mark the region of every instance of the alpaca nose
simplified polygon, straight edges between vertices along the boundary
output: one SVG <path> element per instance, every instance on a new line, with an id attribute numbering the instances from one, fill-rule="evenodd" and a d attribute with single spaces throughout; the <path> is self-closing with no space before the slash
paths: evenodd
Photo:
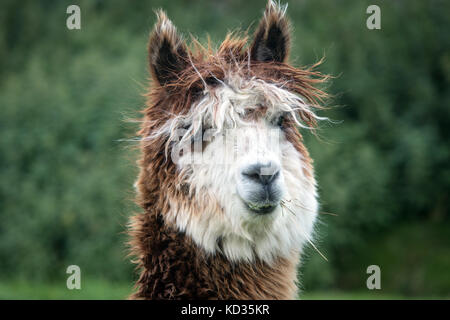
<path id="1" fill-rule="evenodd" d="M 273 162 L 269 162 L 264 164 L 260 163 L 253 164 L 242 169 L 242 176 L 245 178 L 257 183 L 264 185 L 269 185 L 276 181 L 280 174 L 280 166 Z"/>

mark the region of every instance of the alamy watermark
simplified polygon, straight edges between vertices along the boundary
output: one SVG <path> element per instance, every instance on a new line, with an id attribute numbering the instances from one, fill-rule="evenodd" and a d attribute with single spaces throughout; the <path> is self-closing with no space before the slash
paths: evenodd
<path id="1" fill-rule="evenodd" d="M 177 164 L 192 165 L 208 164 L 212 162 L 216 165 L 225 165 L 234 164 L 238 158 L 247 155 L 252 155 L 255 161 L 265 163 L 269 154 L 278 154 L 281 149 L 281 143 L 283 136 L 279 129 L 267 129 L 249 130 L 246 128 L 236 128 L 219 131 L 215 129 L 209 129 L 203 130 L 200 127 L 194 134 L 185 129 L 176 129 L 171 133 L 170 144 L 170 157 L 173 163 Z M 213 156 L 210 149 L 206 153 L 205 150 L 206 145 L 213 142 L 223 147 L 219 149 L 224 153 L 219 157 Z M 273 168 L 263 166 L 260 170 L 268 170 L 267 174 L 273 171 Z"/>
<path id="2" fill-rule="evenodd" d="M 366 25 L 369 30 L 372 30 L 377 29 L 377 30 L 381 29 L 381 10 L 379 6 L 377 5 L 371 5 L 367 7 L 366 12 L 366 13 L 371 15 L 366 19 Z"/>
<path id="3" fill-rule="evenodd" d="M 66 12 L 68 14 L 70 14 L 67 19 L 66 21 L 66 25 L 69 30 L 77 30 L 81 29 L 81 10 L 79 6 L 77 5 L 71 5 L 67 7 Z"/>
<path id="4" fill-rule="evenodd" d="M 375 289 L 380 290 L 381 288 L 381 270 L 379 266 L 377 265 L 371 265 L 367 267 L 366 273 L 371 275 L 367 278 L 366 285 L 369 290 L 373 290 Z"/>
<path id="5" fill-rule="evenodd" d="M 67 267 L 66 272 L 66 273 L 71 275 L 67 278 L 66 285 L 69 290 L 71 290 L 75 289 L 80 290 L 81 288 L 81 270 L 79 266 L 75 265 L 71 265 Z"/>

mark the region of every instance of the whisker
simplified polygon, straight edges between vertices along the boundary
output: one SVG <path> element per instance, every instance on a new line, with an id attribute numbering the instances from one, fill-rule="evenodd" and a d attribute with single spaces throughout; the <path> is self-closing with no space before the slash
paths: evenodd
<path id="1" fill-rule="evenodd" d="M 305 237 L 310 244 L 319 254 L 324 260 L 328 262 L 328 260 L 319 250 L 314 244 L 308 237 Z"/>
<path id="2" fill-rule="evenodd" d="M 306 210 L 311 212 L 315 212 L 315 211 L 310 209 L 306 207 L 300 203 L 298 201 L 300 200 L 293 198 L 295 199 L 288 199 L 282 200 L 283 203 L 283 201 L 291 203 L 291 202 L 295 202 L 295 206 L 296 205 Z M 327 215 L 338 216 L 338 214 L 332 213 L 330 212 L 320 211 L 317 213 Z"/>
<path id="3" fill-rule="evenodd" d="M 309 237 L 304 234 L 303 235 L 305 238 L 309 243 L 317 252 L 324 260 L 328 262 L 328 260 L 324 254 L 317 248 Z M 286 205 L 282 199 L 281 204 L 281 206 L 287 209 L 294 215 L 295 215 L 295 213 L 292 209 L 287 206 Z M 301 232 L 301 228 L 297 228 L 300 230 Z"/>
<path id="4" fill-rule="evenodd" d="M 318 212 L 321 214 L 334 216 L 338 217 L 338 214 L 328 212 L 322 211 Z"/>

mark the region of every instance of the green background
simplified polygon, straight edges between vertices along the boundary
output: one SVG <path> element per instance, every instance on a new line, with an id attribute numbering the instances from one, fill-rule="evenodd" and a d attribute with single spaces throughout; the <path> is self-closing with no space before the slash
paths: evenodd
<path id="1" fill-rule="evenodd" d="M 143 94 L 148 84 L 146 47 L 148 35 L 155 20 L 153 9 L 163 8 L 185 36 L 192 32 L 203 42 L 208 34 L 217 45 L 228 30 L 245 29 L 261 16 L 266 1 L 245 0 L 189 1 L 3 1 L 0 9 L 0 298 L 54 298 L 121 299 L 130 293 L 135 276 L 125 243 L 127 218 L 139 209 L 133 205 L 133 182 L 136 176 L 136 144 L 120 140 L 133 138 L 138 124 L 126 120 L 137 117 L 144 104 Z M 300 284 L 306 298 L 450 298 L 450 229 L 449 206 L 450 167 L 449 156 L 450 96 L 449 91 L 450 69 L 450 1 L 354 1 L 310 0 L 289 2 L 288 12 L 294 28 L 291 61 L 297 66 L 310 65 L 325 55 L 325 62 L 318 70 L 335 76 L 327 89 L 333 96 L 328 105 L 331 109 L 321 113 L 339 122 L 322 124 L 318 137 L 306 135 L 306 144 L 315 160 L 322 210 L 339 216 L 321 215 L 317 235 L 317 246 L 328 258 L 328 263 L 310 247 L 304 256 Z M 82 269 L 82 290 L 66 289 L 66 267 L 73 263 Z M 366 286 L 366 267 L 374 264 L 381 267 L 381 290 L 369 291 Z M 71 3 L 81 6 L 81 30 L 68 30 L 66 9 Z M 366 9 L 372 3 L 381 7 L 381 30 L 368 30 Z"/>

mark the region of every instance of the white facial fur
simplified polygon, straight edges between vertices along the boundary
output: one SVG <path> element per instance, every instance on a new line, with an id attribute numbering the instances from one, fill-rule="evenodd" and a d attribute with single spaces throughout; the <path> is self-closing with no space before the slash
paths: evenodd
<path id="1" fill-rule="evenodd" d="M 306 164 L 302 156 L 286 138 L 282 130 L 269 121 L 283 111 L 293 117 L 299 126 L 304 127 L 295 114 L 300 111 L 309 113 L 318 119 L 300 97 L 273 84 L 269 84 L 257 79 L 246 80 L 237 76 L 230 76 L 219 86 L 206 92 L 204 97 L 192 108 L 190 114 L 175 117 L 151 137 L 158 135 L 168 135 L 170 141 L 179 141 L 175 145 L 180 147 L 203 128 L 212 128 L 214 135 L 203 149 L 195 148 L 194 153 L 185 152 L 181 155 L 173 150 L 168 150 L 189 187 L 192 197 L 192 204 L 171 202 L 171 210 L 166 216 L 168 220 L 173 222 L 207 252 L 212 254 L 221 251 L 230 261 L 253 261 L 256 257 L 269 263 L 276 257 L 287 257 L 295 252 L 299 252 L 305 242 L 311 239 L 318 206 L 315 182 L 314 177 L 304 175 Z M 272 163 L 280 168 L 280 175 L 277 183 L 283 202 L 288 209 L 278 205 L 272 213 L 262 215 L 254 214 L 244 203 L 243 199 L 252 194 L 252 185 L 242 179 L 241 169 L 256 162 Z M 245 120 L 244 116 L 248 110 L 257 108 L 262 105 L 268 108 L 264 118 Z M 181 127 L 187 128 L 181 133 L 176 130 Z"/>

